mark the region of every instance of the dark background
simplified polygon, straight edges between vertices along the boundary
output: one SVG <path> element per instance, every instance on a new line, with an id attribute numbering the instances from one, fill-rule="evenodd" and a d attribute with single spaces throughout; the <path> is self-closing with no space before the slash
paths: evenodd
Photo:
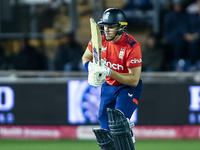
<path id="1" fill-rule="evenodd" d="M 52 125 L 67 124 L 67 85 L 65 84 L 7 84 L 5 85 L 10 87 L 14 90 L 15 96 L 15 102 L 14 107 L 10 112 L 14 114 L 15 118 L 15 120 L 14 124 L 18 124 L 25 125 L 29 124 L 34 125 L 42 125 L 47 124 Z"/>
<path id="2" fill-rule="evenodd" d="M 15 95 L 15 101 L 14 108 L 10 112 L 14 114 L 15 120 L 13 124 L 18 125 L 69 125 L 67 117 L 67 83 L 47 84 L 29 84 L 5 84 L 0 86 L 7 86 L 11 87 L 14 91 Z M 189 86 L 196 84 L 183 83 L 175 84 L 169 83 L 171 84 L 147 84 L 147 83 L 143 85 L 143 92 L 141 98 L 139 102 L 138 111 L 138 116 L 137 125 L 174 125 L 189 124 L 188 118 L 190 113 L 189 109 L 190 101 L 190 97 Z M 5 114 L 9 112 L 7 112 L 0 112 Z"/>
<path id="3" fill-rule="evenodd" d="M 190 84 L 144 84 L 143 89 L 143 93 L 140 100 L 138 107 L 138 124 L 149 125 L 173 125 L 188 124 L 188 120 L 189 110 L 188 108 L 190 104 L 190 95 L 188 87 L 189 89 Z"/>

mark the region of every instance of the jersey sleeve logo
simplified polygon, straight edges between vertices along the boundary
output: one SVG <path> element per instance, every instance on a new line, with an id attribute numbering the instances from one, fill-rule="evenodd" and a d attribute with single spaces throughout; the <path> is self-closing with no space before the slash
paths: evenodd
<path id="1" fill-rule="evenodd" d="M 141 63 L 142 61 L 141 57 L 140 59 L 133 58 L 135 59 L 133 59 L 130 61 L 132 64 Z"/>

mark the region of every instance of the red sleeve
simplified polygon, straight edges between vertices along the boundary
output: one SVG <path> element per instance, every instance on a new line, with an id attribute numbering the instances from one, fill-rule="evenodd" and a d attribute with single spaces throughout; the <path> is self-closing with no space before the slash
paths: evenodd
<path id="1" fill-rule="evenodd" d="M 91 39 L 88 43 L 88 48 L 92 53 L 92 41 Z"/>
<path id="2" fill-rule="evenodd" d="M 138 44 L 132 47 L 131 48 L 128 55 L 127 60 L 127 64 L 126 64 L 128 68 L 134 68 L 142 66 L 142 57 L 140 44 Z"/>

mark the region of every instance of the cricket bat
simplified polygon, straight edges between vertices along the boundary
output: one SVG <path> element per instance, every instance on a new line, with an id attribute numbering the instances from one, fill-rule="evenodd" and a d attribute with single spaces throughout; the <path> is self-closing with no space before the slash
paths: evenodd
<path id="1" fill-rule="evenodd" d="M 94 62 L 98 65 L 100 66 L 101 64 L 101 54 L 102 40 L 101 35 L 98 24 L 97 24 L 93 18 L 90 18 L 91 35 L 92 39 L 92 44 L 93 58 L 93 62 Z"/>

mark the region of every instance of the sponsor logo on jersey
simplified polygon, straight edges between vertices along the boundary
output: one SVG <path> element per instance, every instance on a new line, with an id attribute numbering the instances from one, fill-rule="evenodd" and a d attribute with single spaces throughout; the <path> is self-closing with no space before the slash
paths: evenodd
<path id="1" fill-rule="evenodd" d="M 132 64 L 138 63 L 141 63 L 142 61 L 141 57 L 140 59 L 138 59 L 135 58 L 130 61 Z"/>
<path id="2" fill-rule="evenodd" d="M 112 69 L 119 70 L 124 70 L 124 67 L 122 65 L 109 62 L 110 61 L 106 61 L 106 59 L 104 59 L 105 63 L 106 66 Z"/>

